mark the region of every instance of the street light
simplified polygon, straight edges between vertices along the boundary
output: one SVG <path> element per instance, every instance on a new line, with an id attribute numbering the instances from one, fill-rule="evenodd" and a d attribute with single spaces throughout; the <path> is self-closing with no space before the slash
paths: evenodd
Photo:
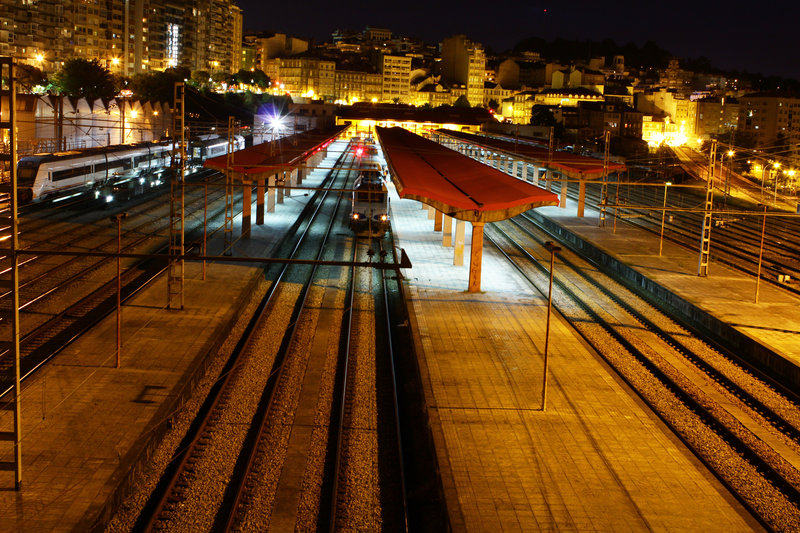
<path id="1" fill-rule="evenodd" d="M 551 253 L 548 298 L 544 355 L 544 370 L 542 390 L 542 411 L 546 410 L 546 396 L 547 386 L 548 364 L 550 325 L 552 302 L 552 294 L 554 274 L 554 261 L 555 253 L 562 251 L 553 241 L 548 241 L 543 244 Z"/>
<path id="2" fill-rule="evenodd" d="M 659 256 L 663 255 L 662 254 L 663 244 L 663 237 L 665 221 L 665 217 L 667 201 L 667 195 L 668 187 L 673 184 L 669 182 L 665 182 L 665 186 L 664 193 L 662 214 L 661 221 L 661 227 L 659 249 Z"/>
<path id="3" fill-rule="evenodd" d="M 733 150 L 729 150 L 728 152 L 721 155 L 721 172 L 724 172 L 724 156 L 727 155 L 729 159 L 729 163 L 728 172 L 726 176 L 725 183 L 725 195 L 728 196 L 730 195 L 730 178 L 732 163 L 732 158 L 735 153 Z"/>

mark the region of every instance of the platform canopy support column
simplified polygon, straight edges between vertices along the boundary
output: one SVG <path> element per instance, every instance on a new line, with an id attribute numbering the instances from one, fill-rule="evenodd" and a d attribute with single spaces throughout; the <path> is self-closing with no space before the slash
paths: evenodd
<path id="1" fill-rule="evenodd" d="M 482 256 L 484 222 L 472 222 L 472 236 L 470 254 L 470 268 L 469 275 L 468 292 L 480 292 L 481 282 Z"/>
<path id="2" fill-rule="evenodd" d="M 546 168 L 545 171 L 545 187 L 548 192 L 551 191 L 552 171 L 550 168 Z"/>
<path id="3" fill-rule="evenodd" d="M 456 220 L 455 227 L 455 240 L 453 266 L 463 266 L 464 262 L 465 231 L 466 221 Z"/>
<path id="4" fill-rule="evenodd" d="M 265 178 L 261 176 L 257 178 L 256 195 L 256 225 L 263 225 L 264 223 Z"/>
<path id="5" fill-rule="evenodd" d="M 243 185 L 241 232 L 242 237 L 246 238 L 250 236 L 251 224 L 252 185 L 250 181 L 245 181 Z"/>
<path id="6" fill-rule="evenodd" d="M 277 204 L 284 204 L 284 189 L 286 182 L 287 177 L 285 171 L 281 171 L 278 176 L 277 193 Z"/>
<path id="7" fill-rule="evenodd" d="M 442 241 L 442 245 L 446 247 L 452 246 L 452 232 L 453 218 L 443 214 L 442 229 L 443 236 Z"/>
<path id="8" fill-rule="evenodd" d="M 427 204 L 425 204 L 425 208 L 427 212 L 428 219 L 430 220 L 434 220 L 435 219 L 435 215 L 436 209 L 431 206 Z"/>
<path id="9" fill-rule="evenodd" d="M 517 159 L 513 159 L 515 160 L 512 160 L 512 176 L 517 177 L 518 177 L 518 166 L 519 162 Z"/>
<path id="10" fill-rule="evenodd" d="M 527 162 L 523 161 L 522 164 L 522 172 L 521 179 L 524 181 L 528 181 L 528 170 L 529 166 Z"/>
<path id="11" fill-rule="evenodd" d="M 297 172 L 297 185 L 302 185 L 303 179 L 305 178 L 306 170 L 306 162 L 304 162 L 298 167 Z"/>
<path id="12" fill-rule="evenodd" d="M 287 173 L 288 175 L 287 180 L 287 184 L 289 188 L 285 189 L 285 197 L 291 197 L 292 192 L 291 188 L 296 185 L 296 173 L 297 169 L 290 169 Z"/>
<path id="13" fill-rule="evenodd" d="M 579 193 L 577 213 L 577 217 L 584 217 L 585 202 L 586 188 L 586 183 L 584 180 L 580 180 L 579 185 Z"/>
<path id="14" fill-rule="evenodd" d="M 437 232 L 442 231 L 442 221 L 443 213 L 437 209 L 435 210 L 434 219 L 434 231 Z"/>
<path id="15" fill-rule="evenodd" d="M 560 190 L 560 196 L 559 207 L 566 208 L 567 204 L 568 181 L 562 179 Z"/>
<path id="16" fill-rule="evenodd" d="M 277 174 L 268 178 L 267 197 L 267 212 L 274 212 L 276 203 L 276 190 Z"/>

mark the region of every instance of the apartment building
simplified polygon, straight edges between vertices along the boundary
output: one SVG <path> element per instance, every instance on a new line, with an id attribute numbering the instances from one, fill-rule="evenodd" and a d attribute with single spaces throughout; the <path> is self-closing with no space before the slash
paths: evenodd
<path id="1" fill-rule="evenodd" d="M 410 97 L 411 57 L 384 54 L 380 61 L 380 70 L 382 78 L 382 88 L 379 100 L 385 102 L 410 103 Z"/>
<path id="2" fill-rule="evenodd" d="M 696 121 L 695 134 L 699 137 L 707 137 L 711 135 L 717 135 L 729 133 L 737 128 L 739 113 L 739 104 L 738 100 L 731 98 L 724 98 L 708 97 L 696 101 Z"/>
<path id="3" fill-rule="evenodd" d="M 334 61 L 327 60 L 310 57 L 289 57 L 279 59 L 280 64 L 278 77 L 283 91 L 293 96 L 301 96 L 332 101 L 336 100 L 335 81 L 336 70 Z"/>
<path id="4" fill-rule="evenodd" d="M 465 35 L 456 35 L 443 40 L 441 47 L 441 63 L 442 75 L 446 82 L 462 85 L 466 87 L 466 96 L 472 106 L 479 105 L 483 103 L 483 94 L 486 58 L 482 46 L 467 39 Z"/>
<path id="5" fill-rule="evenodd" d="M 233 71 L 241 63 L 241 9 L 231 0 L 40 0 L 36 1 L 0 0 L 0 54 L 9 55 L 19 62 L 36 66 L 48 73 L 56 72 L 66 60 L 73 58 L 96 59 L 114 73 L 129 75 L 150 70 L 161 70 L 173 66 L 182 66 L 192 69 Z"/>
<path id="6" fill-rule="evenodd" d="M 762 92 L 745 95 L 739 98 L 738 132 L 752 136 L 758 147 L 769 147 L 776 144 L 779 138 L 797 140 L 800 136 L 800 98 L 795 96 L 776 92 Z"/>
<path id="7" fill-rule="evenodd" d="M 334 101 L 338 103 L 351 105 L 356 102 L 379 102 L 382 92 L 382 75 L 379 73 L 350 70 L 341 70 L 337 69 L 335 72 Z"/>

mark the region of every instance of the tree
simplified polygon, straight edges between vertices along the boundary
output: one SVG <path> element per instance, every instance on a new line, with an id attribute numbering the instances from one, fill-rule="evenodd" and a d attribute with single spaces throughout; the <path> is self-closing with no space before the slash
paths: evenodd
<path id="1" fill-rule="evenodd" d="M 464 95 L 460 95 L 456 100 L 453 105 L 455 106 L 453 107 L 470 107 L 470 104 L 468 98 Z"/>
<path id="2" fill-rule="evenodd" d="M 200 88 L 207 86 L 209 82 L 211 76 L 209 72 L 204 70 L 196 70 L 191 72 L 190 78 L 192 83 L 195 87 Z"/>
<path id="3" fill-rule="evenodd" d="M 488 103 L 488 108 L 494 111 L 495 112 L 497 112 L 499 108 L 499 103 L 494 99 L 490 99 Z"/>
<path id="4" fill-rule="evenodd" d="M 46 75 L 38 68 L 27 64 L 17 64 L 15 68 L 15 75 L 19 90 L 26 92 L 33 92 L 35 86 L 47 86 L 48 82 Z"/>
<path id="5" fill-rule="evenodd" d="M 97 59 L 88 60 L 80 58 L 67 60 L 62 69 L 54 75 L 53 84 L 55 88 L 65 95 L 78 98 L 82 97 L 88 100 L 95 100 L 99 98 L 109 99 L 115 96 L 117 92 L 113 77 L 109 71 L 99 63 Z"/>
<path id="6" fill-rule="evenodd" d="M 162 72 L 158 71 L 154 72 L 135 74 L 130 83 L 130 87 L 137 98 L 154 102 L 172 102 L 174 98 L 174 87 L 176 82 L 181 82 L 189 76 L 188 70 L 184 69 L 168 69 Z"/>
<path id="7" fill-rule="evenodd" d="M 542 105 L 534 105 L 531 110 L 530 124 L 540 126 L 555 127 L 557 123 L 552 111 L 546 106 Z"/>

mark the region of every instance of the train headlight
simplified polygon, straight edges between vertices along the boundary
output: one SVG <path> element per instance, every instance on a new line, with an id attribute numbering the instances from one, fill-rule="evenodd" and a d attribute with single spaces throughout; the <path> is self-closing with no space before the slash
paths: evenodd
<path id="1" fill-rule="evenodd" d="M 358 220 L 360 217 L 361 216 L 357 213 L 353 213 L 352 215 L 352 219 L 354 220 Z"/>
<path id="2" fill-rule="evenodd" d="M 112 195 L 106 195 L 105 199 L 106 203 L 111 203 L 113 200 L 114 199 Z"/>
<path id="3" fill-rule="evenodd" d="M 384 222 L 388 220 L 388 215 L 384 214 L 380 216 L 380 221 Z"/>
<path id="4" fill-rule="evenodd" d="M 94 192 L 95 198 L 96 199 L 98 199 L 100 195 L 100 191 L 96 191 Z"/>

